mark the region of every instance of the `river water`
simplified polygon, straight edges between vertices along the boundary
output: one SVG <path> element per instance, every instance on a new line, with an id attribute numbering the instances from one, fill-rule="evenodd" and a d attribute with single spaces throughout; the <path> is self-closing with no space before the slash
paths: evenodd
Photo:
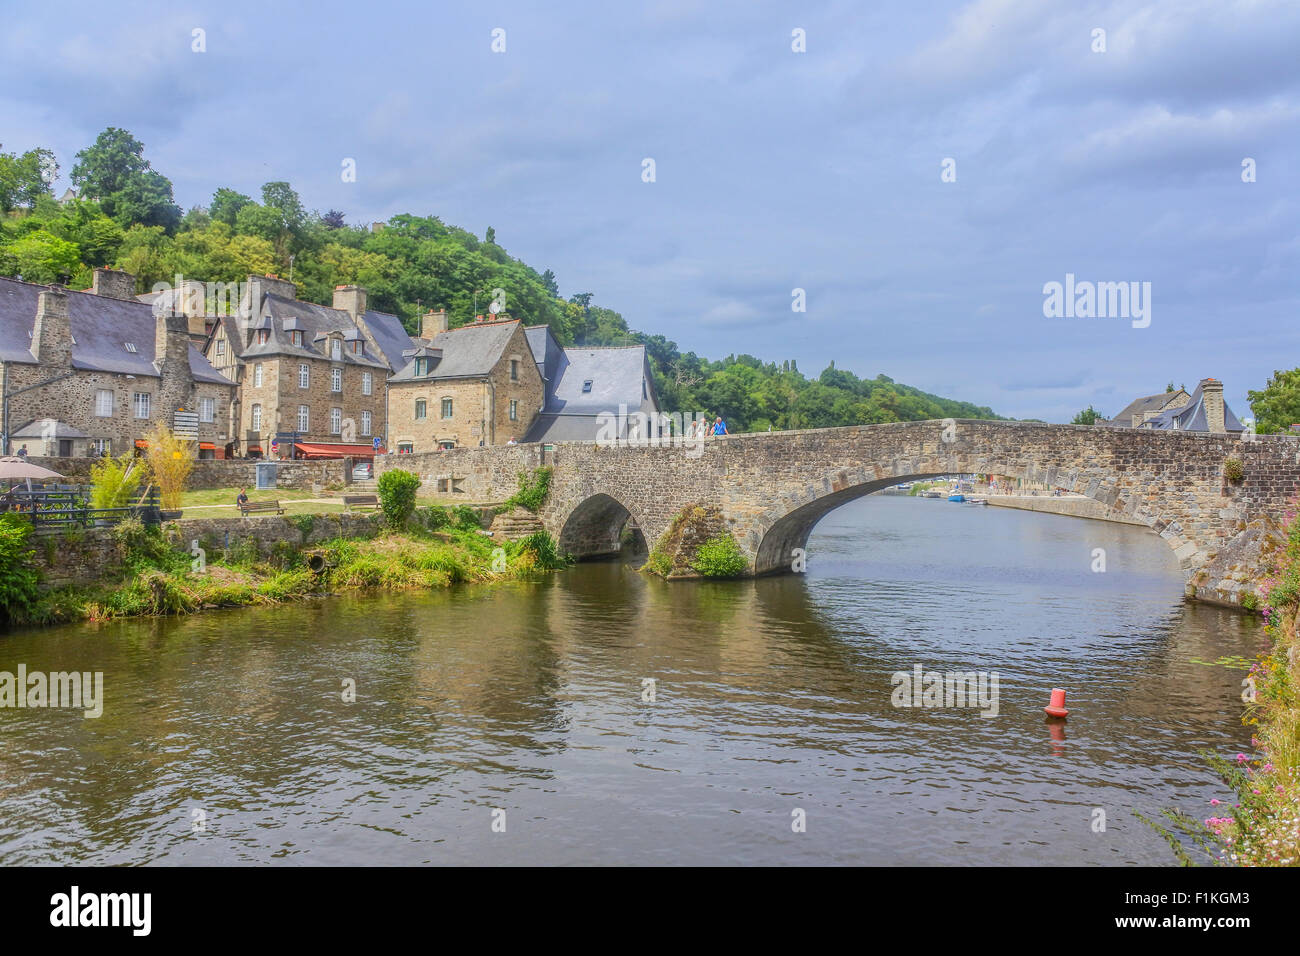
<path id="1" fill-rule="evenodd" d="M 1132 816 L 1177 806 L 1203 818 L 1211 798 L 1229 797 L 1197 752 L 1236 753 L 1250 741 L 1240 722 L 1242 671 L 1199 662 L 1259 653 L 1264 637 L 1253 619 L 1182 601 L 1182 579 L 1168 546 L 1142 528 L 941 501 L 872 496 L 834 511 L 813 532 L 806 573 L 747 582 L 663 582 L 642 577 L 622 561 L 586 564 L 536 580 L 430 594 L 322 599 L 299 605 L 24 631 L 0 636 L 0 671 L 103 671 L 106 703 L 98 720 L 70 710 L 0 709 L 0 863 L 563 864 L 1173 864 L 1164 840 Z M 893 707 L 891 674 L 923 670 L 997 672 L 997 716 L 967 707 Z M 1068 689 L 1069 721 L 1049 725 L 1042 711 L 1052 686 Z M 1105 549 L 1106 572 L 1094 572 L 1095 548 Z M 355 681 L 356 702 L 343 701 L 345 681 Z"/>

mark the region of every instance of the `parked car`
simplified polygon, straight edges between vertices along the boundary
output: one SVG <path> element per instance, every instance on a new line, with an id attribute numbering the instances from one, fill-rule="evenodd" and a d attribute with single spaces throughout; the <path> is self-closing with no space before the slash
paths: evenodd
<path id="1" fill-rule="evenodd" d="M 352 471 L 352 480 L 365 480 L 373 477 L 373 462 L 367 461 L 363 461 L 355 464 Z"/>

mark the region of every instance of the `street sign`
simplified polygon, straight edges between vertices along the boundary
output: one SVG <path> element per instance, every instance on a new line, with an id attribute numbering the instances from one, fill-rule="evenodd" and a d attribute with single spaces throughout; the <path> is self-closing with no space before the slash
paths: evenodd
<path id="1" fill-rule="evenodd" d="M 198 440 L 199 421 L 197 412 L 189 412 L 182 408 L 175 411 L 173 421 L 173 432 L 176 437 L 185 440 Z"/>
<path id="2" fill-rule="evenodd" d="M 381 439 L 378 437 L 373 437 L 373 447 L 376 451 L 380 449 L 381 445 Z"/>

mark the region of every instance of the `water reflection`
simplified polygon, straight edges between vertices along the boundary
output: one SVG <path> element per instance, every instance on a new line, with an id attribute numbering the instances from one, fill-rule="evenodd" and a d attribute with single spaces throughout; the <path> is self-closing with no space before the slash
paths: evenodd
<path id="1" fill-rule="evenodd" d="M 643 577 L 619 561 L 591 564 L 534 581 L 396 597 L 327 599 L 288 607 L 17 633 L 0 640 L 0 669 L 103 670 L 108 701 L 99 721 L 60 711 L 0 710 L 0 862 L 239 862 L 283 859 L 314 863 L 590 862 L 1169 863 L 1167 849 L 1130 814 L 1177 804 L 1195 813 L 1220 790 L 1196 750 L 1241 747 L 1240 672 L 1192 662 L 1258 651 L 1262 637 L 1249 619 L 1181 601 L 1181 578 L 1165 545 L 1141 529 L 1043 515 L 870 497 L 830 514 L 811 539 L 808 574 L 744 582 L 671 584 Z M 891 708 L 891 674 L 919 663 L 929 670 L 995 670 L 1001 678 L 997 718 L 971 709 Z M 1068 688 L 1071 717 L 1051 725 L 1041 711 L 1053 686 Z M 507 833 L 490 830 L 492 808 L 507 810 Z M 1108 572 L 1089 570 L 1095 547 L 1107 549 Z M 807 811 L 808 832 L 791 832 L 793 809 Z M 1107 811 L 1107 833 L 1090 830 L 1095 807 Z M 644 678 L 656 680 L 656 701 L 642 701 Z M 194 808 L 206 812 L 206 830 L 194 831 Z M 356 703 L 341 698 L 348 680 L 355 682 Z"/>

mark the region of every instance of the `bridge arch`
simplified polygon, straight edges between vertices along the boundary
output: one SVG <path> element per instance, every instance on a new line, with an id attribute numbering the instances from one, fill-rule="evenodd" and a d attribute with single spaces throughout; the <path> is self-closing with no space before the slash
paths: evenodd
<path id="1" fill-rule="evenodd" d="M 603 557 L 618 554 L 622 547 L 621 534 L 630 519 L 640 526 L 630 508 L 612 495 L 601 492 L 587 496 L 579 502 L 557 523 L 560 529 L 558 537 L 560 549 L 580 559 Z"/>
<path id="2" fill-rule="evenodd" d="M 906 481 L 924 481 L 948 475 L 979 473 L 1004 475 L 1028 480 L 1047 480 L 1055 486 L 1080 493 L 1157 530 L 1179 558 L 1184 571 L 1190 575 L 1189 554 L 1178 523 L 1160 518 L 1131 503 L 1129 494 L 1118 487 L 1118 479 L 1075 481 L 1068 474 L 1056 480 L 1056 469 L 996 463 L 983 459 L 977 463 L 957 458 L 945 469 L 932 460 L 919 468 L 911 462 L 898 462 L 852 469 L 839 469 L 776 501 L 746 525 L 734 527 L 739 541 L 751 553 L 755 575 L 775 574 L 790 571 L 795 548 L 806 549 L 811 530 L 826 514 L 853 500 Z"/>

